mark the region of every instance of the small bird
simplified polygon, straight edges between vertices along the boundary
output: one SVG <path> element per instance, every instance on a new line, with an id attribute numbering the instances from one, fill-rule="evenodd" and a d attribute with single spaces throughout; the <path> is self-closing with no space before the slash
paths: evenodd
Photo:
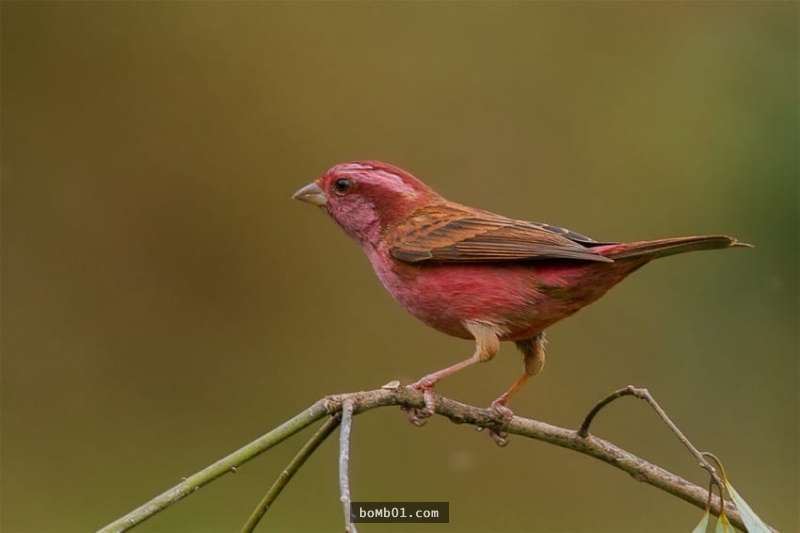
<path id="1" fill-rule="evenodd" d="M 541 372 L 545 363 L 545 329 L 595 301 L 623 279 L 653 259 L 699 250 L 750 246 L 725 235 L 705 235 L 632 242 L 600 242 L 579 233 L 548 224 L 519 220 L 449 201 L 407 171 L 380 161 L 358 161 L 335 165 L 315 181 L 297 191 L 292 197 L 325 209 L 338 225 L 359 243 L 384 287 L 407 311 L 427 325 L 449 335 L 475 341 L 475 352 L 467 359 L 427 375 L 409 386 L 424 393 L 426 407 L 411 413 L 412 422 L 419 424 L 434 411 L 435 401 L 432 389 L 440 380 L 474 364 L 491 360 L 498 351 L 501 341 L 513 341 L 523 355 L 524 372 L 490 406 L 501 418 L 510 418 L 509 400 L 531 377 Z"/>

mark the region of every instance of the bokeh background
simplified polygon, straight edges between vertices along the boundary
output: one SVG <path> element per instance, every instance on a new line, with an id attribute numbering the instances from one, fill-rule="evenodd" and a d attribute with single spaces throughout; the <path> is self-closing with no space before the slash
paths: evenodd
<path id="1" fill-rule="evenodd" d="M 10 533 L 82 532 L 95 529 L 330 393 L 372 388 L 396 378 L 407 381 L 469 355 L 472 344 L 430 331 L 405 313 L 381 288 L 360 251 L 324 214 L 289 199 L 292 192 L 338 161 L 378 158 L 405 166 L 451 199 L 524 218 L 564 225 L 599 239 L 629 240 L 722 231 L 758 245 L 756 249 L 686 255 L 648 266 L 590 308 L 551 329 L 548 367 L 515 401 L 517 412 L 574 428 L 595 400 L 629 382 L 649 387 L 695 443 L 720 455 L 738 489 L 763 517 L 786 532 L 798 529 L 798 4 L 574 3 L 364 4 L 302 3 L 2 3 L 3 265 L 2 412 L 2 532 Z M 702 512 L 594 460 L 521 437 L 500 450 L 484 434 L 437 419 L 416 430 L 398 410 L 379 410 L 356 419 L 352 478 L 354 497 L 369 500 L 449 500 L 451 525 L 363 526 L 363 531 L 689 532 Z M 215 532 L 236 530 L 303 439 L 300 435 L 140 526 L 142 532 Z M 267 516 L 272 531 L 308 532 L 341 530 L 333 440 L 312 458 Z M 705 478 L 684 450 L 645 406 L 627 399 L 601 415 L 595 432 L 704 485 Z M 440 392 L 467 402 L 485 405 L 516 376 L 521 361 L 510 345 L 491 363 L 443 382 Z"/>

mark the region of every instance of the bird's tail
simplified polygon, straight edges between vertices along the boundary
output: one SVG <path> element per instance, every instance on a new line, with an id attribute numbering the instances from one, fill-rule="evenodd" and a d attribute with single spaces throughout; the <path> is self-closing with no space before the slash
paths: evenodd
<path id="1" fill-rule="evenodd" d="M 692 236 L 606 245 L 593 248 L 595 252 L 615 260 L 639 257 L 645 259 L 654 259 L 689 252 L 702 250 L 721 249 L 735 247 L 745 247 L 752 248 L 752 245 L 740 242 L 732 237 L 721 235 L 706 235 L 704 236 Z"/>

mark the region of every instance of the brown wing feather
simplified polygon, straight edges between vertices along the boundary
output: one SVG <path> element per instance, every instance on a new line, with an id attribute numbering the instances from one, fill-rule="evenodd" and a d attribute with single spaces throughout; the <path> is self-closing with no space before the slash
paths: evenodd
<path id="1" fill-rule="evenodd" d="M 592 245 L 597 243 L 587 237 L 560 228 L 506 218 L 492 213 L 451 205 L 437 205 L 424 208 L 390 231 L 385 238 L 392 255 L 397 259 L 408 262 L 435 261 L 454 262 L 509 261 L 544 259 L 569 259 L 608 262 L 612 260 L 595 253 L 576 240 Z M 570 239 L 573 234 L 577 240 Z"/>

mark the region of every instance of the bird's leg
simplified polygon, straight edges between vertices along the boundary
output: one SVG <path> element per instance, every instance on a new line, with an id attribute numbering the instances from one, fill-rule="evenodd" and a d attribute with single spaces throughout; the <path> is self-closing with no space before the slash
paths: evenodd
<path id="1" fill-rule="evenodd" d="M 506 421 L 510 420 L 513 414 L 508 405 L 512 396 L 528 381 L 530 377 L 539 374 L 543 369 L 545 362 L 545 348 L 546 340 L 544 332 L 542 332 L 530 339 L 519 341 L 515 343 L 519 349 L 523 354 L 524 370 L 521 376 L 517 378 L 507 390 L 495 400 L 491 404 L 490 408 Z M 493 437 L 497 437 L 495 440 L 501 445 L 501 438 L 504 443 L 505 435 L 493 431 Z"/>
<path id="2" fill-rule="evenodd" d="M 506 418 L 510 418 L 513 414 L 507 406 L 511 398 L 529 379 L 532 376 L 538 375 L 542 370 L 546 361 L 545 350 L 546 339 L 543 331 L 533 338 L 521 341 L 515 343 L 523 355 L 524 370 L 521 376 L 517 378 L 507 390 L 495 400 L 491 403 L 491 408 L 501 414 Z"/>
<path id="3" fill-rule="evenodd" d="M 484 322 L 468 321 L 465 326 L 475 339 L 476 343 L 475 351 L 471 357 L 455 364 L 427 375 L 408 386 L 422 392 L 426 406 L 421 409 L 406 409 L 410 421 L 417 426 L 424 424 L 426 418 L 430 417 L 434 413 L 435 405 L 435 398 L 433 392 L 434 386 L 441 380 L 465 368 L 477 363 L 491 360 L 499 349 L 499 343 L 498 328 Z"/>

